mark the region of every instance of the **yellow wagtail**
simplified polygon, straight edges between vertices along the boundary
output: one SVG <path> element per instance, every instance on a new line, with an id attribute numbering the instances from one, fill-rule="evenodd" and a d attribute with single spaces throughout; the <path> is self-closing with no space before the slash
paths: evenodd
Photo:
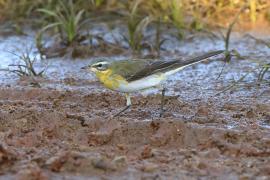
<path id="1" fill-rule="evenodd" d="M 207 53 L 203 55 L 188 59 L 184 61 L 177 60 L 165 61 L 160 60 L 152 61 L 144 59 L 136 60 L 125 60 L 109 62 L 110 61 L 99 61 L 82 68 L 89 70 L 95 73 L 100 82 L 106 87 L 112 90 L 121 92 L 125 93 L 126 97 L 126 107 L 117 113 L 114 117 L 119 115 L 130 107 L 131 105 L 130 93 L 139 91 L 155 87 L 162 88 L 162 95 L 160 112 L 160 116 L 162 116 L 163 112 L 165 89 L 162 84 L 169 76 L 179 71 L 188 66 L 195 64 L 204 60 L 210 57 L 223 53 L 224 51 L 220 50 Z"/>

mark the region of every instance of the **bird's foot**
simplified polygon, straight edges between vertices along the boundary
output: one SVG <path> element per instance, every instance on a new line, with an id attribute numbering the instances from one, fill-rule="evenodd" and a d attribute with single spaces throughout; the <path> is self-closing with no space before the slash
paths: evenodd
<path id="1" fill-rule="evenodd" d="M 113 115 L 113 119 L 114 118 L 118 116 L 131 107 L 131 105 L 129 105 L 127 106 L 117 113 L 118 114 Z"/>

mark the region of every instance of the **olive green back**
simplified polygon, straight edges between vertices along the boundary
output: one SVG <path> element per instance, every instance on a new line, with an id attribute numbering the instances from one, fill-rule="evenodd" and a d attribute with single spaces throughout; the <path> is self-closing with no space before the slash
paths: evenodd
<path id="1" fill-rule="evenodd" d="M 122 76 L 129 82 L 137 80 L 148 76 L 157 73 L 162 73 L 179 68 L 180 67 L 187 66 L 192 64 L 197 63 L 210 57 L 220 54 L 224 52 L 225 51 L 222 50 L 218 51 L 214 51 L 192 58 L 185 60 L 180 60 L 178 59 L 169 61 L 155 60 L 156 61 L 143 59 L 133 60 L 124 60 L 120 61 L 112 62 L 110 66 L 110 69 L 112 69 L 113 73 L 118 74 Z"/>
<path id="2" fill-rule="evenodd" d="M 151 61 L 149 60 L 139 59 L 141 60 L 126 60 L 116 61 L 111 63 L 109 68 L 113 71 L 113 73 L 123 76 L 127 80 L 136 74 L 143 69 L 144 69 L 151 64 Z"/>

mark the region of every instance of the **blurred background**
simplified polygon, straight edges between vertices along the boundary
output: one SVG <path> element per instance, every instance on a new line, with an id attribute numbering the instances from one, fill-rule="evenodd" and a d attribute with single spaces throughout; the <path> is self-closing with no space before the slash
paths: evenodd
<path id="1" fill-rule="evenodd" d="M 166 35 L 172 35 L 179 40 L 191 37 L 190 33 L 202 32 L 209 36 L 219 36 L 222 30 L 227 30 L 232 23 L 240 31 L 256 30 L 258 32 L 263 33 L 268 32 L 270 20 L 270 1 L 266 0 L 150 0 L 146 1 L 140 0 L 78 0 L 74 1 L 70 0 L 0 0 L 0 18 L 1 26 L 0 30 L 2 34 L 15 33 L 19 35 L 25 35 L 30 28 L 35 34 L 35 44 L 41 54 L 49 57 L 62 56 L 69 52 L 72 57 L 88 57 L 93 55 L 93 47 L 98 48 L 94 51 L 109 51 L 113 54 L 129 50 L 136 54 L 140 54 L 142 50 L 148 49 L 153 57 L 159 56 L 162 44 L 167 40 Z M 111 32 L 120 31 L 111 35 L 104 37 L 104 31 Z M 45 45 L 50 39 L 50 45 Z"/>
<path id="2" fill-rule="evenodd" d="M 269 36 L 270 28 L 270 0 L 264 0 L 146 0 L 67 0 L 0 0 L 0 29 L 1 71 L 21 76 L 37 76 L 55 74 L 60 78 L 71 72 L 72 78 L 79 74 L 75 66 L 82 66 L 99 58 L 107 58 L 113 60 L 129 58 L 161 58 L 166 59 L 186 57 L 214 50 L 226 49 L 226 55 L 225 61 L 230 62 L 232 58 L 237 60 L 246 59 L 250 67 L 256 68 L 251 72 L 258 72 L 255 78 L 263 80 L 269 69 L 268 60 L 270 44 Z M 74 59 L 87 60 L 74 62 L 68 61 Z M 54 59 L 49 62 L 45 59 Z M 249 68 L 243 68 L 245 72 Z M 241 78 L 242 74 L 236 76 Z"/>

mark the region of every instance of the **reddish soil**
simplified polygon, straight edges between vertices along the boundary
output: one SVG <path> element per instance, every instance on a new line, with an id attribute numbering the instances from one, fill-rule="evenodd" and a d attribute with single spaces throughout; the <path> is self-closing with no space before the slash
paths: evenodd
<path id="1" fill-rule="evenodd" d="M 74 61 L 66 59 L 52 59 L 44 79 L 20 79 L 16 76 L 1 72 L 0 83 L 0 179 L 17 179 L 26 180 L 42 179 L 162 179 L 270 179 L 270 107 L 269 72 L 265 74 L 264 80 L 259 87 L 257 83 L 259 71 L 258 64 L 264 64 L 269 63 L 270 55 L 268 47 L 251 38 L 245 36 L 232 42 L 231 47 L 236 49 L 244 56 L 245 60 L 234 59 L 223 68 L 223 62 L 201 63 L 193 67 L 189 67 L 170 78 L 167 83 L 168 91 L 166 98 L 165 111 L 163 118 L 159 118 L 160 94 L 144 96 L 134 93 L 132 98 L 133 106 L 118 118 L 111 117 L 125 105 L 125 99 L 123 95 L 105 89 L 99 85 L 92 75 L 86 72 L 82 72 L 81 68 L 92 61 L 92 59 Z M 176 52 L 175 57 L 187 58 L 191 56 L 212 50 L 223 48 L 223 40 L 213 41 L 209 39 L 196 37 L 193 41 L 180 42 L 176 44 L 171 41 L 166 41 L 167 47 L 172 53 Z M 12 63 L 10 54 L 5 54 L 6 47 L 11 47 L 22 42 L 34 42 L 34 36 L 29 39 L 24 37 L 16 38 L 3 38 L 0 44 L 1 54 L 1 67 Z M 247 72 L 251 73 L 234 87 L 230 85 L 245 76 Z M 233 87 L 222 93 L 218 93 L 230 86 Z M 131 57 L 116 57 L 117 60 Z"/>
<path id="2" fill-rule="evenodd" d="M 133 99 L 134 105 L 131 109 L 118 118 L 111 118 L 112 114 L 121 109 L 125 103 L 124 97 L 119 94 L 110 91 L 100 92 L 89 92 L 57 90 L 46 88 L 33 88 L 25 87 L 7 88 L 1 87 L 0 92 L 0 136 L 1 140 L 0 147 L 0 167 L 1 179 L 87 179 L 91 178 L 114 179 L 212 179 L 268 179 L 270 175 L 270 130 L 257 124 L 257 120 L 270 124 L 270 104 L 248 100 L 239 103 L 234 101 L 225 104 L 219 103 L 218 98 L 213 98 L 206 102 L 196 100 L 185 102 L 176 97 L 166 97 L 166 111 L 163 118 L 158 118 L 158 111 L 160 96 L 156 95 L 145 97 L 138 95 Z M 236 128 L 231 129 L 227 126 L 233 122 L 238 124 Z"/>

